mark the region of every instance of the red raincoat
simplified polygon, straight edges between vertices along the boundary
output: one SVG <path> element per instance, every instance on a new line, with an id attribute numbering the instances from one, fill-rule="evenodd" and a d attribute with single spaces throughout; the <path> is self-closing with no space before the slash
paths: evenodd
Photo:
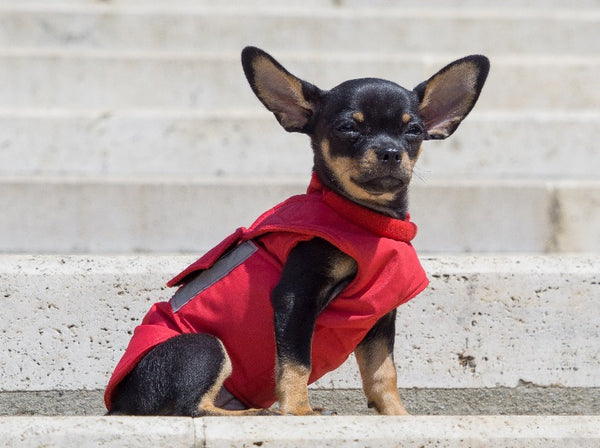
<path id="1" fill-rule="evenodd" d="M 169 286 L 182 285 L 169 302 L 156 302 L 135 331 L 132 340 L 110 379 L 105 395 L 106 407 L 110 409 L 114 392 L 119 383 L 152 348 L 170 338 L 183 333 L 207 333 L 217 336 L 223 343 L 231 359 L 234 373 L 225 381 L 225 387 L 237 398 L 249 407 L 268 408 L 276 399 L 274 394 L 275 344 L 271 291 L 278 282 L 287 257 L 297 243 L 317 237 L 325 239 L 356 260 L 358 265 L 357 275 L 318 317 L 313 338 L 311 383 L 341 365 L 378 320 L 390 311 L 414 297 L 427 286 L 428 281 L 410 242 L 416 234 L 416 226 L 408 219 L 404 221 L 390 218 L 350 202 L 322 185 L 314 175 L 306 194 L 291 197 L 260 216 L 250 228 L 239 229 L 169 282 Z"/>

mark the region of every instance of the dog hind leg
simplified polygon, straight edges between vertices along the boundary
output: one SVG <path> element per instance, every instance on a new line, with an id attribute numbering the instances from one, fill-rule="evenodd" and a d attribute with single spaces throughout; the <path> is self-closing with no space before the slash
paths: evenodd
<path id="1" fill-rule="evenodd" d="M 170 339 L 159 345 L 146 354 L 133 370 L 119 385 L 109 415 L 168 415 L 189 416 L 212 415 L 238 415 L 245 412 L 252 414 L 257 412 L 239 411 L 229 411 L 217 408 L 214 404 L 214 400 L 221 389 L 225 380 L 231 374 L 231 363 L 224 347 L 219 338 L 206 334 L 185 334 Z"/>

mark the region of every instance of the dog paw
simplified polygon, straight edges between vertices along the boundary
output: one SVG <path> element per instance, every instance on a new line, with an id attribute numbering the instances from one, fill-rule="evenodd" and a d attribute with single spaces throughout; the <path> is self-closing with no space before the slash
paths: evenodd
<path id="1" fill-rule="evenodd" d="M 329 416 L 338 415 L 336 411 L 334 410 L 318 407 L 314 408 L 313 408 L 312 412 L 307 415 L 312 415 Z"/>
<path id="2" fill-rule="evenodd" d="M 270 409 L 264 409 L 258 410 L 257 414 L 254 415 L 265 416 L 282 416 L 284 415 L 280 410 L 276 409 L 272 409 L 268 408 Z"/>

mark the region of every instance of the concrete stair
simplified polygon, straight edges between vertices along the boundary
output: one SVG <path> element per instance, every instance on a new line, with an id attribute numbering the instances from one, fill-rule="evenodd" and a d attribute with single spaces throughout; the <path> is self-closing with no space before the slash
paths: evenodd
<path id="1" fill-rule="evenodd" d="M 112 52 L 107 49 L 4 49 L 0 53 L 3 68 L 0 95 L 3 108 L 10 106 L 25 110 L 34 108 L 81 110 L 146 109 L 172 109 L 193 112 L 238 109 L 261 110 L 242 73 L 239 54 L 244 44 L 214 55 L 204 50 L 172 51 L 124 50 Z M 598 93 L 600 58 L 594 55 L 509 55 L 491 53 L 492 71 L 476 110 L 536 109 L 583 110 L 596 108 L 600 97 Z M 470 53 L 484 51 L 480 47 L 451 52 L 411 53 L 404 49 L 376 54 L 359 52 L 339 53 L 324 50 L 314 54 L 297 53 L 292 50 L 271 50 L 268 42 L 263 45 L 293 72 L 325 89 L 330 88 L 349 78 L 377 76 L 393 80 L 409 88 L 426 79 L 452 60 Z M 251 39 L 246 44 L 257 43 Z"/>
<path id="2" fill-rule="evenodd" d="M 5 39 L 23 46 L 85 48 L 108 48 L 162 50 L 201 49 L 218 52 L 235 50 L 253 41 L 280 51 L 287 50 L 304 52 L 308 50 L 366 52 L 397 52 L 399 47 L 410 52 L 453 52 L 457 47 L 466 50 L 478 49 L 488 52 L 511 52 L 540 53 L 551 49 L 555 52 L 586 54 L 599 49 L 600 44 L 588 38 L 596 32 L 600 14 L 589 6 L 573 7 L 567 2 L 558 2 L 553 8 L 527 7 L 513 1 L 509 7 L 485 6 L 475 3 L 457 10 L 451 7 L 461 2 L 432 2 L 433 8 L 405 1 L 362 4 L 356 1 L 346 3 L 240 1 L 235 5 L 224 5 L 211 2 L 174 2 L 167 5 L 150 1 L 118 1 L 113 4 L 50 1 L 40 8 L 38 3 L 8 1 L 4 17 Z M 437 45 L 432 47 L 432 41 L 421 36 L 431 36 Z M 349 46 L 348 35 L 354 38 Z"/>
<path id="3" fill-rule="evenodd" d="M 313 160 L 306 135 L 284 133 L 269 112 L 258 110 L 227 110 L 207 112 L 156 109 L 149 110 L 8 110 L 0 110 L 0 126 L 4 132 L 4 143 L 0 156 L 0 176 L 5 177 L 19 177 L 104 176 L 114 178 L 153 176 L 203 179 L 207 177 L 241 178 L 267 176 L 295 176 L 304 183 Z M 437 179 L 597 179 L 596 138 L 592 130 L 600 126 L 600 111 L 482 111 L 476 110 L 449 140 L 426 143 L 417 167 L 415 186 Z"/>
<path id="4" fill-rule="evenodd" d="M 570 5 L 564 2 L 518 4 L 515 0 L 503 4 L 503 9 L 471 1 L 413 3 L 406 1 L 369 3 L 273 2 L 250 0 L 231 6 L 180 0 L 165 5 L 148 0 L 27 2 L 5 1 L 0 10 L 0 127 L 6 129 L 0 145 L 0 206 L 9 213 L 0 224 L 0 251 L 52 252 L 204 251 L 231 228 L 249 224 L 260 211 L 290 193 L 304 190 L 312 164 L 306 136 L 286 134 L 260 105 L 246 84 L 239 62 L 239 50 L 248 43 L 263 46 L 294 72 L 326 89 L 349 77 L 382 76 L 409 86 L 417 84 L 454 58 L 473 52 L 487 53 L 492 61 L 492 72 L 477 108 L 449 141 L 428 143 L 418 167 L 412 213 L 422 230 L 419 245 L 423 251 L 599 251 L 598 167 L 600 162 L 593 131 L 600 120 L 600 60 L 596 46 L 600 41 L 600 10 L 593 0 Z M 205 224 L 207 202 L 215 208 L 234 200 L 225 222 L 221 213 L 211 214 L 218 225 Z M 457 215 L 474 218 L 475 241 L 465 240 Z M 426 226 L 450 218 L 454 230 L 437 237 Z M 562 202 L 555 183 L 573 179 Z M 176 235 L 170 217 L 198 213 L 201 219 L 178 219 Z M 514 231 L 514 218 L 525 210 L 527 216 L 517 220 L 532 231 Z M 490 238 L 490 222 L 509 235 Z M 191 200 L 183 205 L 178 199 L 184 184 Z M 198 221 L 215 232 L 198 237 Z M 40 191 L 52 192 L 48 201 L 35 200 Z M 82 203 L 90 205 L 103 216 L 81 210 Z M 346 40 L 358 30 L 370 38 Z M 501 197 L 489 195 L 489 181 Z M 249 189 L 257 200 L 241 199 Z M 266 181 L 263 187 L 256 186 L 256 178 Z M 531 187 L 542 194 L 527 195 Z M 448 209 L 439 211 L 440 198 Z M 215 190 L 224 194 L 211 200 Z"/>
<path id="5" fill-rule="evenodd" d="M 55 177 L 37 176 L 33 177 L 5 177 L 0 194 L 0 208 L 8 211 L 0 223 L 0 243 L 4 249 L 13 252 L 88 252 L 97 253 L 142 252 L 204 252 L 241 225 L 249 226 L 260 213 L 286 197 L 306 190 L 306 178 L 274 176 L 261 178 L 208 177 L 195 179 L 158 177 L 109 178 L 105 177 Z M 417 183 L 412 189 L 412 217 L 420 229 L 413 245 L 421 252 L 600 252 L 600 208 L 600 180 L 480 180 L 440 180 Z"/>
<path id="6" fill-rule="evenodd" d="M 487 446 L 592 447 L 600 443 L 600 389 L 596 372 L 599 360 L 597 315 L 600 310 L 598 257 L 593 255 L 443 255 L 422 257 L 432 283 L 426 292 L 401 308 L 398 320 L 395 357 L 398 365 L 402 397 L 411 413 L 422 416 L 400 419 L 368 416 L 357 369 L 352 359 L 311 387 L 312 404 L 337 409 L 343 417 L 281 418 L 275 425 L 269 418 L 217 419 L 103 418 L 102 390 L 112 369 L 126 345 L 134 326 L 152 302 L 170 298 L 164 282 L 195 258 L 189 255 L 86 255 L 5 255 L 0 257 L 0 282 L 5 305 L 0 330 L 3 340 L 2 358 L 3 373 L 0 414 L 0 439 L 6 447 L 95 445 L 100 446 L 141 446 L 169 439 L 169 446 L 235 446 L 262 441 L 267 446 L 304 446 L 318 440 L 318 446 L 373 446 L 374 442 L 390 446 Z"/>
<path id="7" fill-rule="evenodd" d="M 600 417 L 510 417 L 495 416 L 481 417 L 372 417 L 365 417 L 282 417 L 278 417 L 276 426 L 272 417 L 213 417 L 200 419 L 147 417 L 81 417 L 59 418 L 30 417 L 26 418 L 13 417 L 0 420 L 0 432 L 7 448 L 40 447 L 39 440 L 43 438 L 45 447 L 88 446 L 107 447 L 142 447 L 152 445 L 180 448 L 219 448 L 243 446 L 251 446 L 286 448 L 311 446 L 332 447 L 380 446 L 418 448 L 426 446 L 500 448 L 508 447 L 521 448 L 596 448 L 600 438 Z"/>
<path id="8" fill-rule="evenodd" d="M 599 446 L 599 423 L 600 406 L 600 330 L 596 317 L 600 309 L 600 151 L 594 133 L 600 123 L 600 1 L 506 0 L 501 5 L 477 0 L 372 1 L 242 0 L 230 5 L 204 0 L 46 0 L 5 0 L 0 6 L 0 254 L 0 299 L 4 309 L 0 325 L 0 415 L 42 414 L 48 417 L 0 417 L 0 440 L 4 446 L 140 446 L 169 440 L 170 446 L 305 446 L 320 441 L 322 446 Z M 381 76 L 412 87 L 455 58 L 471 53 L 487 54 L 493 67 L 478 106 L 449 141 L 426 143 L 412 189 L 411 213 L 420 230 L 416 242 L 432 286 L 399 313 L 396 355 L 402 395 L 412 413 L 426 416 L 394 420 L 375 416 L 283 419 L 276 426 L 268 419 L 104 419 L 100 394 L 137 321 L 153 301 L 169 299 L 164 282 L 238 226 L 248 226 L 260 212 L 284 198 L 304 191 L 311 171 L 311 156 L 306 136 L 285 133 L 254 97 L 242 74 L 238 52 L 248 43 L 265 48 L 294 73 L 326 89 L 350 77 Z M 310 389 L 313 402 L 352 415 L 366 413 L 356 368 L 351 361 Z"/>
<path id="9" fill-rule="evenodd" d="M 547 387 L 598 387 L 597 367 L 599 362 L 597 317 L 600 312 L 600 275 L 597 255 L 575 255 L 455 255 L 423 256 L 422 261 L 431 281 L 429 288 L 418 297 L 401 308 L 397 326 L 396 357 L 400 371 L 400 385 L 409 388 L 450 388 L 515 387 L 524 382 Z M 2 390 L 91 390 L 103 388 L 131 333 L 152 303 L 169 299 L 174 291 L 166 288 L 164 283 L 196 259 L 189 255 L 63 255 L 5 255 L 0 258 L 0 283 L 5 304 L 0 329 L 4 339 Z M 320 389 L 360 389 L 360 379 L 354 363 L 349 363 L 316 383 Z"/>

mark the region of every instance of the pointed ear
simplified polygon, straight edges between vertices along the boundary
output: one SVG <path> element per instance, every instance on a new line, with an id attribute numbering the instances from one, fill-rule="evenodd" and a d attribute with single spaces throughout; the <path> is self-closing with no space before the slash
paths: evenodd
<path id="1" fill-rule="evenodd" d="M 414 91 L 418 96 L 420 103 L 420 113 L 430 138 L 435 139 L 444 139 L 451 135 L 462 121 L 473 108 L 481 92 L 489 71 L 489 61 L 485 56 L 473 55 L 456 61 L 445 67 L 429 79 L 416 87 Z"/>
<path id="2" fill-rule="evenodd" d="M 247 79 L 255 94 L 268 110 L 273 112 L 278 121 L 289 132 L 309 132 L 312 124 L 311 118 L 315 115 L 322 92 L 315 86 L 292 75 L 272 57 L 264 51 L 254 47 L 245 47 L 242 52 L 242 65 Z"/>

